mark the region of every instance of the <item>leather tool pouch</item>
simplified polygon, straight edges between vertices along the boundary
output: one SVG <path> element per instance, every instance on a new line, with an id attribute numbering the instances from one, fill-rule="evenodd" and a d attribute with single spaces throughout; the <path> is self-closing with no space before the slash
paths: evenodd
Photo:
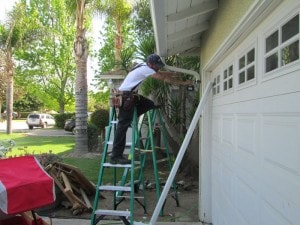
<path id="1" fill-rule="evenodd" d="M 116 95 L 118 96 L 113 96 L 111 100 L 111 106 L 118 108 L 120 108 L 122 105 L 122 95 Z"/>
<path id="2" fill-rule="evenodd" d="M 113 90 L 109 100 L 111 108 L 112 107 L 120 108 L 122 105 L 122 95 L 118 93 L 118 91 L 117 90 Z"/>
<path id="3" fill-rule="evenodd" d="M 123 94 L 122 97 L 123 97 L 122 100 L 122 106 L 123 110 L 129 111 L 130 110 L 134 107 L 134 94 L 132 93 L 125 93 L 127 94 Z"/>

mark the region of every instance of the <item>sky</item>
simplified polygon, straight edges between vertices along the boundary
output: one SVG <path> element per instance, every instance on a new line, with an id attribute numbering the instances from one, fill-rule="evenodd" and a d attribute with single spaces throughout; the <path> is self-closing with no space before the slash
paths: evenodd
<path id="1" fill-rule="evenodd" d="M 10 9 L 11 11 L 11 9 L 16 1 L 17 0 L 5 0 L 7 1 L 3 1 L 1 2 L 0 13 L 0 21 L 4 21 L 6 16 L 6 14 Z"/>
<path id="2" fill-rule="evenodd" d="M 0 15 L 0 22 L 4 22 L 6 18 L 7 12 L 9 12 L 12 8 L 17 1 L 18 3 L 18 0 L 1 0 Z M 94 90 L 94 89 L 91 84 L 94 77 L 94 72 L 92 68 L 97 68 L 97 63 L 96 59 L 91 59 L 91 57 L 89 57 L 88 60 L 88 66 L 87 70 L 88 76 L 88 82 L 89 90 Z M 100 40 L 98 38 L 100 30 L 103 24 L 101 18 L 97 18 L 94 22 L 93 20 L 93 30 L 92 35 L 94 38 L 94 43 L 95 49 L 99 49 L 100 46 L 95 43 Z"/>

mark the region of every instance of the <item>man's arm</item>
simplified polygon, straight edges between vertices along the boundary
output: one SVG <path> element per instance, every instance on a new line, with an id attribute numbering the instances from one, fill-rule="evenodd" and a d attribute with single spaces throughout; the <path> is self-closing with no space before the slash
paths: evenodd
<path id="1" fill-rule="evenodd" d="M 178 75 L 174 72 L 164 71 L 158 71 L 158 72 L 152 75 L 151 77 L 153 77 L 155 79 L 163 81 L 170 84 L 179 85 L 192 85 L 193 83 L 193 81 L 191 80 L 181 81 L 183 80 L 178 79 Z"/>

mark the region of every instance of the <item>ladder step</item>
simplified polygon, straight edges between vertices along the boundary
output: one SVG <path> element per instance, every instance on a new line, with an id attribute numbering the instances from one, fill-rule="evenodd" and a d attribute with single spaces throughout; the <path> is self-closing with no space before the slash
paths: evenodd
<path id="1" fill-rule="evenodd" d="M 104 163 L 103 166 L 106 167 L 110 167 L 125 168 L 131 168 L 131 164 L 118 164 Z"/>
<path id="2" fill-rule="evenodd" d="M 129 192 L 131 191 L 131 187 L 118 186 L 106 185 L 102 185 L 104 186 L 100 186 L 99 189 L 99 190 L 114 191 L 124 191 Z"/>
<path id="3" fill-rule="evenodd" d="M 125 147 L 130 147 L 132 144 L 132 142 L 126 142 Z M 112 141 L 108 141 L 107 144 L 109 145 L 113 145 L 113 141 L 111 140 Z"/>
<path id="4" fill-rule="evenodd" d="M 119 198 L 125 198 L 129 199 L 132 197 L 125 195 L 121 195 L 123 196 L 116 196 Z M 134 196 L 134 199 L 144 199 L 144 197 L 142 196 Z"/>
<path id="5" fill-rule="evenodd" d="M 126 211 L 112 210 L 107 210 L 97 209 L 95 212 L 96 215 L 101 215 L 116 216 L 122 216 L 126 217 L 130 216 L 130 211 Z"/>
<path id="6" fill-rule="evenodd" d="M 111 124 L 117 124 L 119 122 L 117 120 L 113 120 L 112 119 Z"/>

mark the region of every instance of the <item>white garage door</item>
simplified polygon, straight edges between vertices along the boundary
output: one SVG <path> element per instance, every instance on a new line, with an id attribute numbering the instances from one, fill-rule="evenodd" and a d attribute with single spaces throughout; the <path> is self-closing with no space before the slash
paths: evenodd
<path id="1" fill-rule="evenodd" d="M 300 225 L 300 219 L 300 69 L 299 46 L 300 35 L 299 28 L 299 17 L 300 8 L 291 7 L 287 9 L 284 5 L 275 11 L 237 48 L 228 56 L 224 60 L 212 73 L 215 83 L 211 105 L 211 145 L 212 153 L 211 158 L 212 216 L 213 225 Z"/>

